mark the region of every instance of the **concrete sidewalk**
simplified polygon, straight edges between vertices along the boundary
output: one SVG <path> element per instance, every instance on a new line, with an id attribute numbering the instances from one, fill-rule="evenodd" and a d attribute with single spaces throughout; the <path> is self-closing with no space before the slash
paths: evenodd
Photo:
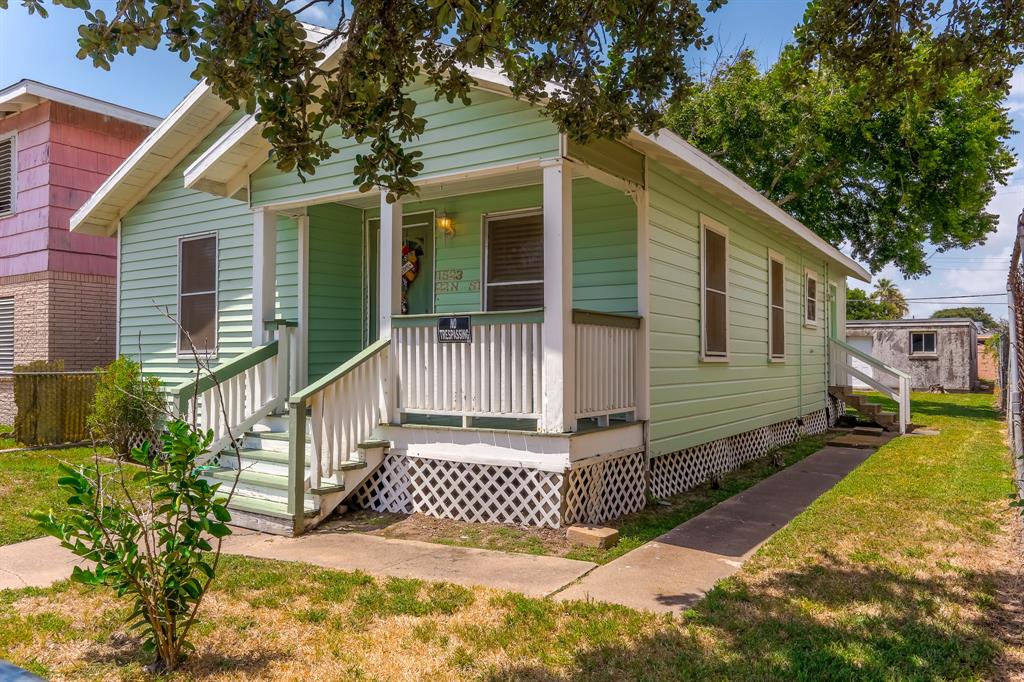
<path id="1" fill-rule="evenodd" d="M 456 547 L 410 540 L 385 538 L 357 533 L 315 532 L 295 538 L 289 538 L 236 529 L 223 546 L 226 553 L 265 559 L 303 562 L 334 569 L 349 571 L 360 570 L 373 575 L 443 581 L 469 586 L 479 585 L 518 592 L 532 596 L 545 596 L 578 579 L 596 567 L 594 563 L 561 558 L 508 553 L 490 550 Z"/>
<path id="2" fill-rule="evenodd" d="M 706 594 L 717 581 L 735 573 L 760 545 L 871 455 L 875 450 L 829 446 L 730 498 L 654 540 L 611 562 L 595 569 L 580 580 L 553 596 L 560 600 L 591 599 L 657 612 L 682 613 Z"/>
<path id="3" fill-rule="evenodd" d="M 591 562 L 440 545 L 431 543 L 383 538 L 355 533 L 315 532 L 296 538 L 275 536 L 242 529 L 234 529 L 234 533 L 226 539 L 223 549 L 225 553 L 268 559 L 303 562 L 328 568 L 350 571 L 360 570 L 379 577 L 399 577 L 451 582 L 469 586 L 477 585 L 519 592 L 533 596 L 545 596 L 578 579 L 596 566 Z M 0 547 L 0 590 L 30 587 L 45 587 L 70 576 L 76 557 L 62 547 L 55 538 L 46 537 Z"/>

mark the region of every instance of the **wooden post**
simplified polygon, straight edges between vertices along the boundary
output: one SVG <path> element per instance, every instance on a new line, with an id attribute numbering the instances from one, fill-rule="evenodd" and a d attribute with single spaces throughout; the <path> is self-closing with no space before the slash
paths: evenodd
<path id="1" fill-rule="evenodd" d="M 288 497 L 288 511 L 292 518 L 293 524 L 293 534 L 297 536 L 303 534 L 305 522 L 304 504 L 306 471 L 306 441 L 305 437 L 306 425 L 306 400 L 298 400 L 290 403 L 289 426 L 289 436 Z"/>
<path id="2" fill-rule="evenodd" d="M 538 426 L 540 431 L 550 433 L 575 431 L 575 360 L 572 316 L 572 173 L 565 161 L 561 160 L 543 167 L 543 237 L 544 259 L 544 319 L 542 324 L 543 368 L 543 398 L 542 417 Z"/>
<path id="3" fill-rule="evenodd" d="M 401 313 L 401 268 L 402 232 L 403 226 L 401 201 L 387 202 L 387 193 L 382 191 L 380 197 L 380 224 L 378 257 L 379 261 L 378 307 L 379 317 L 378 321 L 379 339 L 392 339 L 392 318 Z M 381 373 L 383 417 L 392 423 L 399 423 L 397 392 L 397 361 L 389 354 Z"/>
<path id="4" fill-rule="evenodd" d="M 253 210 L 253 283 L 252 306 L 252 347 L 261 346 L 267 339 L 264 323 L 275 318 L 276 291 L 276 214 L 268 209 L 258 208 Z"/>

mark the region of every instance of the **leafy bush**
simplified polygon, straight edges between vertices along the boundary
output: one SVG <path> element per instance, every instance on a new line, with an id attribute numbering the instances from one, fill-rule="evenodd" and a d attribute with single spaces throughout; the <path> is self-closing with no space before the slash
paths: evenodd
<path id="1" fill-rule="evenodd" d="M 88 419 L 88 425 L 95 438 L 108 442 L 116 454 L 125 455 L 146 439 L 154 445 L 157 420 L 164 411 L 164 400 L 159 379 L 155 377 L 144 377 L 140 364 L 125 356 L 121 356 L 101 370 Z"/>
<path id="2" fill-rule="evenodd" d="M 211 485 L 200 476 L 199 459 L 206 454 L 213 439 L 212 431 L 200 432 L 181 419 L 168 422 L 160 453 L 153 453 L 148 441 L 130 451 L 131 464 L 122 460 L 111 473 L 102 473 L 98 459 L 91 465 L 62 465 L 58 485 L 69 493 L 67 511 L 57 514 L 52 511 L 33 515 L 45 532 L 60 539 L 63 546 L 88 562 L 87 567 L 75 566 L 71 579 L 88 585 L 104 585 L 135 600 L 129 622 L 144 633 L 144 650 L 157 656 L 152 668 L 158 672 L 173 670 L 193 648 L 188 638 L 197 613 L 218 566 L 222 539 L 229 534 L 227 500 L 218 492 L 219 484 Z"/>

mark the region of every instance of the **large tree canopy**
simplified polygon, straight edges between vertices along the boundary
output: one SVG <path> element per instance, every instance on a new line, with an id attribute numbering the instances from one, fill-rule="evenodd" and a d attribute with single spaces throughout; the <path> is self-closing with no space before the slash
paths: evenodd
<path id="1" fill-rule="evenodd" d="M 936 97 L 909 90 L 901 97 L 877 101 L 867 109 L 860 87 L 823 68 L 807 71 L 795 50 L 788 50 L 774 66 L 762 72 L 749 50 L 717 68 L 691 96 L 670 108 L 669 121 L 674 129 L 832 243 L 850 243 L 854 254 L 876 271 L 893 263 L 908 277 L 928 273 L 926 247 L 940 251 L 977 245 L 997 228 L 997 217 L 985 210 L 999 183 L 1004 183 L 1015 160 L 1006 145 L 1013 128 L 1002 105 L 1004 90 L 987 86 L 985 74 L 965 70 L 946 78 Z"/>
<path id="2" fill-rule="evenodd" d="M 931 319 L 962 318 L 968 318 L 973 320 L 978 323 L 983 330 L 990 330 L 998 328 L 999 322 L 981 306 L 962 306 L 942 309 L 936 311 L 931 314 Z"/>
<path id="3" fill-rule="evenodd" d="M 929 242 L 940 250 L 977 244 L 995 225 L 983 208 L 1012 161 L 1003 143 L 1011 128 L 997 105 L 1023 56 L 1024 0 L 812 0 L 779 64 L 762 75 L 748 54 L 696 86 L 684 65 L 688 49 L 707 47 L 703 18 L 726 0 L 721 0 L 573 0 L 15 0 L 44 16 L 50 4 L 83 11 L 78 55 L 105 69 L 118 54 L 165 47 L 196 63 L 194 78 L 207 80 L 224 101 L 258 114 L 278 168 L 307 176 L 335 152 L 326 133 L 337 127 L 345 137 L 368 143 L 368 152 L 356 158 L 356 181 L 362 188 L 383 187 L 391 200 L 412 192 L 423 163 L 406 148 L 425 128 L 409 90 L 423 83 L 440 99 L 468 101 L 473 83 L 471 67 L 501 67 L 515 96 L 535 104 L 574 140 L 621 137 L 634 127 L 649 133 L 663 125 L 666 110 L 679 131 L 836 245 L 847 240 L 875 271 L 891 262 L 913 277 L 927 271 L 922 246 Z M 334 6 L 338 21 L 312 43 L 299 18 L 314 6 Z M 344 45 L 332 60 L 324 57 L 339 45 Z"/>

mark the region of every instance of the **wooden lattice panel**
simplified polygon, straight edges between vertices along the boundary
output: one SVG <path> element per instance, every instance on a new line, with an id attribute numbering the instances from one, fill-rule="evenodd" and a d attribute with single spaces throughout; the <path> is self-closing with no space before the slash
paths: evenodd
<path id="1" fill-rule="evenodd" d="M 406 456 L 389 452 L 384 455 L 381 465 L 374 470 L 356 490 L 349 501 L 360 508 L 383 512 L 412 513 L 413 509 L 412 500 L 410 495 L 409 460 Z"/>
<path id="2" fill-rule="evenodd" d="M 721 439 L 654 458 L 651 463 L 651 483 L 652 493 L 657 497 L 667 497 L 692 488 L 704 482 L 713 476 L 730 470 L 730 454 L 728 448 L 728 439 Z"/>
<path id="3" fill-rule="evenodd" d="M 829 426 L 829 419 L 827 410 L 824 408 L 810 413 L 803 418 L 803 424 L 804 430 L 807 435 L 818 435 L 826 432 Z"/>
<path id="4" fill-rule="evenodd" d="M 768 427 L 770 435 L 770 449 L 781 447 L 794 442 L 801 436 L 800 427 L 795 419 L 790 419 L 772 425 Z"/>
<path id="5" fill-rule="evenodd" d="M 563 522 L 567 525 L 578 523 L 601 523 L 641 509 L 645 503 L 645 479 L 644 472 L 646 453 L 643 451 L 572 468 L 565 477 Z"/>
<path id="6" fill-rule="evenodd" d="M 556 528 L 560 526 L 560 513 L 562 474 L 518 467 L 486 465 L 413 457 L 409 457 L 409 476 L 413 510 L 427 515 L 470 522 L 503 523 Z"/>
<path id="7" fill-rule="evenodd" d="M 727 444 L 730 455 L 731 468 L 735 468 L 764 455 L 770 450 L 771 435 L 768 427 L 762 427 L 727 438 Z"/>
<path id="8" fill-rule="evenodd" d="M 827 410 L 828 408 L 828 426 L 833 427 L 841 416 L 845 415 L 845 403 L 840 399 L 830 394 L 828 397 Z"/>

